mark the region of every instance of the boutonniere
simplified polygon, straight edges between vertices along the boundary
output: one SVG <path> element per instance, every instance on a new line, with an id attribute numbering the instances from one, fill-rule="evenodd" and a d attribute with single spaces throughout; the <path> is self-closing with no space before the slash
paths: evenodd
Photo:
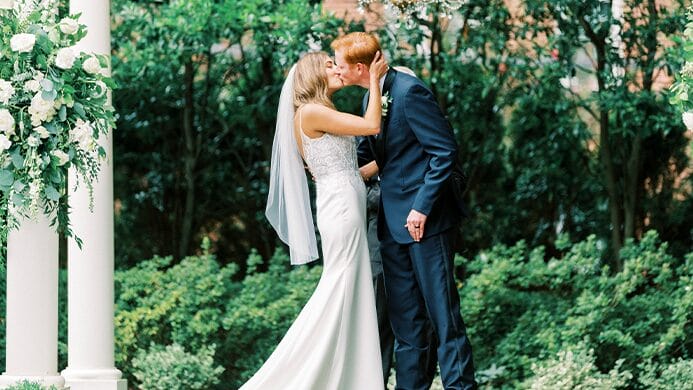
<path id="1" fill-rule="evenodd" d="M 389 91 L 387 92 L 381 96 L 381 114 L 384 118 L 387 114 L 389 105 L 392 101 L 392 97 L 389 95 Z"/>

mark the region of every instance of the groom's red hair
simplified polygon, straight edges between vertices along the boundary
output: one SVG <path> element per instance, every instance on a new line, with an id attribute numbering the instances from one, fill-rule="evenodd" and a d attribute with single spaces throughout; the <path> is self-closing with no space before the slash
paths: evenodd
<path id="1" fill-rule="evenodd" d="M 381 51 L 381 47 L 376 37 L 371 34 L 363 32 L 353 32 L 338 38 L 331 43 L 331 48 L 336 51 L 337 49 L 343 51 L 345 61 L 352 65 L 354 64 L 361 63 L 367 66 L 371 64 L 375 56 L 376 52 Z"/>

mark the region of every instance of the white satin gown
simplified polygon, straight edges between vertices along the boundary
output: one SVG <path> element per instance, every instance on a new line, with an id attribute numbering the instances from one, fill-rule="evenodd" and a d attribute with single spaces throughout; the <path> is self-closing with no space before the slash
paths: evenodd
<path id="1" fill-rule="evenodd" d="M 357 167 L 355 138 L 327 134 L 312 140 L 301 132 L 306 162 L 316 182 L 317 225 L 321 236 L 323 255 L 323 272 L 315 291 L 275 350 L 256 374 L 242 386 L 241 390 L 382 390 L 384 386 L 372 278 L 366 233 L 366 189 Z"/>

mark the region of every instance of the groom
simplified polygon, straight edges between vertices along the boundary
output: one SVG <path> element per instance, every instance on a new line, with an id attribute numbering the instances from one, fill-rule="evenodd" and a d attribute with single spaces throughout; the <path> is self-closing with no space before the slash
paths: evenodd
<path id="1" fill-rule="evenodd" d="M 451 191 L 446 182 L 452 171 L 458 149 L 452 130 L 429 89 L 415 77 L 390 69 L 381 82 L 383 99 L 387 101 L 387 112 L 383 112 L 382 129 L 377 139 L 367 138 L 358 146 L 362 153 L 370 153 L 378 166 L 381 188 L 380 209 L 378 217 L 378 234 L 381 244 L 388 312 L 397 343 L 395 351 L 396 363 L 397 389 L 406 390 L 428 389 L 431 384 L 425 369 L 429 347 L 427 327 L 431 324 L 439 341 L 437 351 L 443 385 L 447 389 L 475 389 L 472 351 L 460 313 L 459 298 L 454 278 L 453 261 L 449 234 L 461 217 Z M 368 67 L 380 46 L 376 38 L 368 33 L 356 32 L 340 37 L 332 43 L 338 73 L 345 85 L 358 85 L 368 89 L 369 71 Z"/>

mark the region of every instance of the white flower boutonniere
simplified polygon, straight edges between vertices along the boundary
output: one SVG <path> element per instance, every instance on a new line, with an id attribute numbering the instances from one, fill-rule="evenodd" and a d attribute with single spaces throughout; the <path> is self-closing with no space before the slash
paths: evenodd
<path id="1" fill-rule="evenodd" d="M 388 112 L 389 105 L 392 101 L 392 97 L 389 95 L 389 91 L 382 95 L 381 98 L 381 113 L 382 117 L 386 116 Z"/>

